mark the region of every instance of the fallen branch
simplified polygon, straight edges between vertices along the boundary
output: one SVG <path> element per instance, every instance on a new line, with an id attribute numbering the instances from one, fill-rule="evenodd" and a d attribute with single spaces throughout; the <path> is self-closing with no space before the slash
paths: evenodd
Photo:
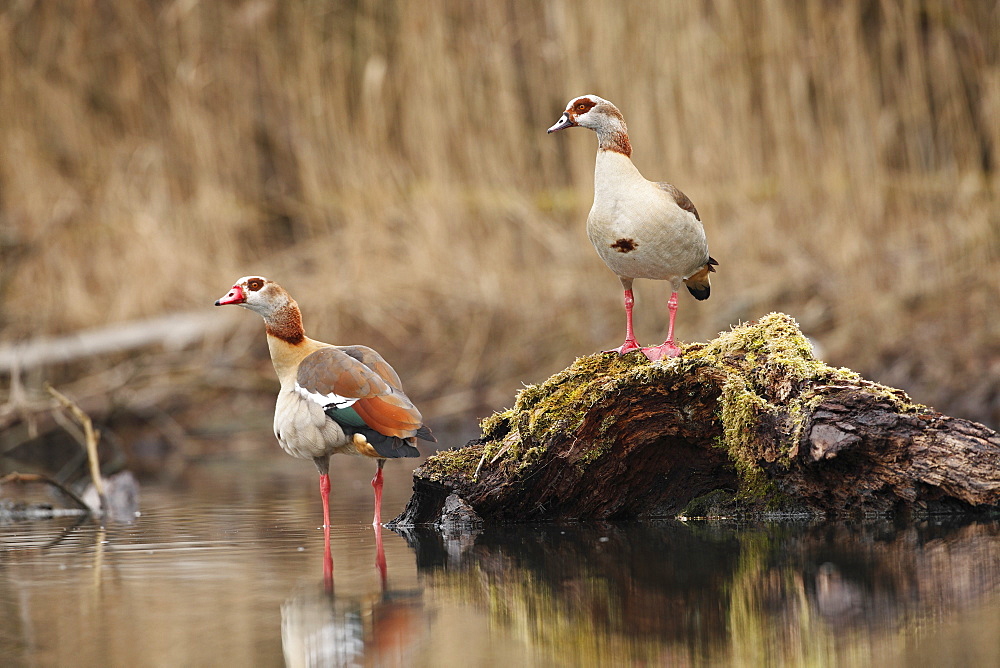
<path id="1" fill-rule="evenodd" d="M 463 448 L 437 453 L 414 472 L 414 494 L 399 524 L 441 523 L 446 501 L 488 522 L 586 518 L 605 519 L 683 515 L 794 513 L 834 516 L 910 511 L 918 513 L 963 512 L 1000 507 L 1000 435 L 980 424 L 946 416 L 911 401 L 903 391 L 868 381 L 850 370 L 833 368 L 813 358 L 810 345 L 789 316 L 773 313 L 758 322 L 740 326 L 707 343 L 686 346 L 682 357 L 650 364 L 641 354 L 598 354 L 583 358 L 539 385 L 528 386 L 518 394 L 514 407 L 482 421 L 483 436 Z"/>
<path id="2" fill-rule="evenodd" d="M 0 372 L 15 373 L 50 364 L 70 362 L 78 359 L 158 345 L 165 345 L 174 350 L 181 349 L 204 338 L 208 334 L 224 330 L 231 326 L 231 321 L 216 314 L 200 311 L 189 313 L 177 313 L 147 320 L 114 324 L 57 337 L 43 337 L 21 342 L 0 344 Z"/>

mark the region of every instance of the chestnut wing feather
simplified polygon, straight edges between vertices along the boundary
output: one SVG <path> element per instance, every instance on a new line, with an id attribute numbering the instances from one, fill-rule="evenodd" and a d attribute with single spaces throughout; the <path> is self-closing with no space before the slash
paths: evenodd
<path id="1" fill-rule="evenodd" d="M 422 423 L 420 412 L 401 390 L 399 377 L 378 353 L 364 346 L 336 347 L 331 346 L 314 352 L 301 362 L 297 375 L 297 384 L 310 399 L 324 403 L 328 417 L 339 423 L 346 434 L 362 433 L 382 457 L 418 456 L 416 448 L 409 444 L 416 437 L 433 440 L 431 433 Z"/>

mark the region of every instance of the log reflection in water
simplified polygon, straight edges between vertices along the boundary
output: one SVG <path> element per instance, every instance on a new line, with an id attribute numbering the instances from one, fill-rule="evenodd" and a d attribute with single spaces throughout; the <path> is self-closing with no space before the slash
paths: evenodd
<path id="1" fill-rule="evenodd" d="M 862 524 L 780 524 L 740 525 L 666 521 L 627 525 L 555 525 L 488 528 L 474 534 L 444 534 L 428 529 L 411 529 L 403 533 L 416 552 L 418 565 L 431 588 L 444 590 L 474 605 L 484 606 L 492 617 L 521 636 L 523 641 L 562 661 L 613 656 L 635 660 L 715 659 L 761 662 L 810 660 L 864 650 L 864 655 L 897 642 L 892 633 L 924 628 L 928 622 L 948 620 L 959 613 L 1000 596 L 1000 523 L 948 521 L 898 526 L 885 522 Z"/>

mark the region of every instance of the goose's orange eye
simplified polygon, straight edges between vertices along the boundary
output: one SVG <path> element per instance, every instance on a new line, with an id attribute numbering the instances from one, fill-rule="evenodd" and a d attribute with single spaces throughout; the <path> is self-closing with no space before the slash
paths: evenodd
<path id="1" fill-rule="evenodd" d="M 258 278 L 253 278 L 248 281 L 247 284 L 248 289 L 252 291 L 259 291 L 264 285 L 263 280 Z"/>
<path id="2" fill-rule="evenodd" d="M 586 104 L 580 103 L 576 105 L 576 109 L 579 111 L 585 111 L 587 108 Z"/>

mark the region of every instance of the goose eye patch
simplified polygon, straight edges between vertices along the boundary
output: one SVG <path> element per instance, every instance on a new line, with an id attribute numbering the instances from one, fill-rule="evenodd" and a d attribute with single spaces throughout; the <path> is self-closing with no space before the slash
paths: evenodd
<path id="1" fill-rule="evenodd" d="M 247 285 L 248 289 L 252 291 L 258 291 L 262 288 L 264 284 L 263 280 L 256 278 L 248 280 Z"/>

